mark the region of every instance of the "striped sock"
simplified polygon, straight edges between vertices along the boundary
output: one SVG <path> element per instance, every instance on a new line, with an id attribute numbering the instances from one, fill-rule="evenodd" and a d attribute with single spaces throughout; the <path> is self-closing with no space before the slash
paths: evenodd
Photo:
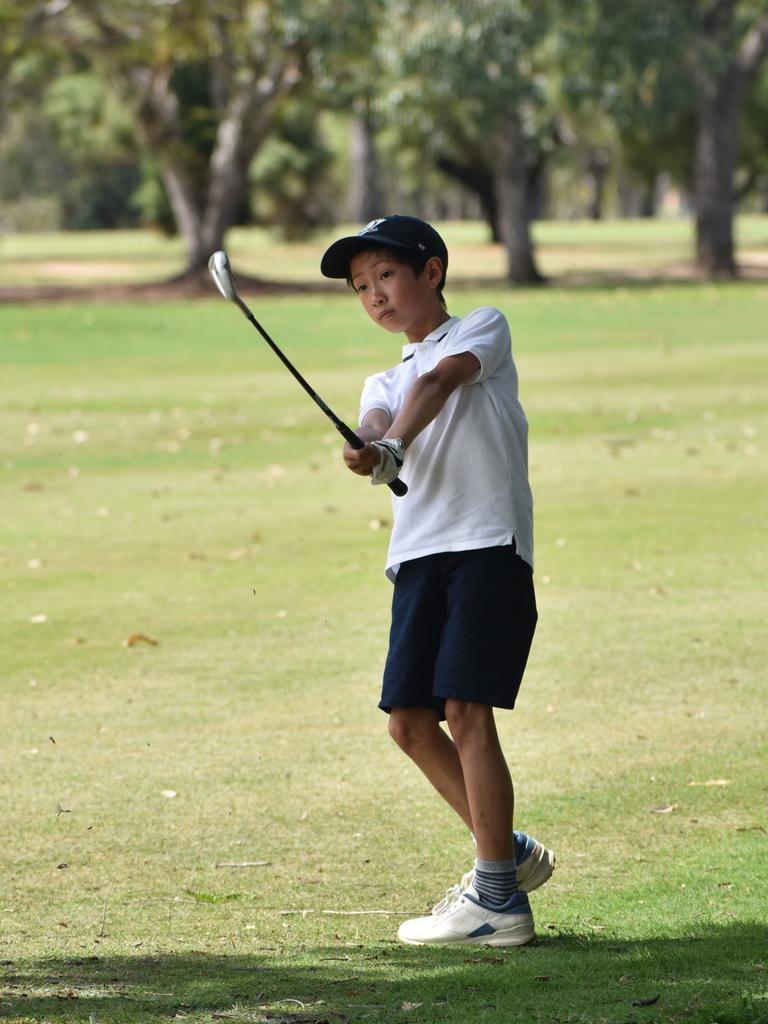
<path id="1" fill-rule="evenodd" d="M 474 886 L 482 903 L 494 907 L 499 907 L 506 903 L 514 893 L 518 891 L 515 860 L 493 861 L 479 859 L 475 860 L 475 869 Z"/>
<path id="2" fill-rule="evenodd" d="M 517 831 L 513 831 L 514 851 L 515 860 L 517 867 L 524 862 L 531 853 L 537 842 L 524 833 Z M 470 831 L 470 835 L 475 848 L 477 845 L 474 833 Z"/>

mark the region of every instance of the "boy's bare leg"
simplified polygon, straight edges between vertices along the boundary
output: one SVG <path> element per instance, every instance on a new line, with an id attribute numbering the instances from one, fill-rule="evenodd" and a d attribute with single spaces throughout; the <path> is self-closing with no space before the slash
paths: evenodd
<path id="1" fill-rule="evenodd" d="M 394 740 L 415 763 L 437 791 L 472 831 L 473 825 L 461 762 L 455 744 L 440 726 L 440 715 L 435 711 L 422 708 L 393 708 L 390 713 L 389 730 Z"/>
<path id="2" fill-rule="evenodd" d="M 477 844 L 477 856 L 483 860 L 504 861 L 514 858 L 512 823 L 514 807 L 514 793 L 511 777 L 499 742 L 492 708 L 485 705 L 449 699 L 445 707 L 446 719 L 453 738 L 460 763 L 474 832 Z"/>

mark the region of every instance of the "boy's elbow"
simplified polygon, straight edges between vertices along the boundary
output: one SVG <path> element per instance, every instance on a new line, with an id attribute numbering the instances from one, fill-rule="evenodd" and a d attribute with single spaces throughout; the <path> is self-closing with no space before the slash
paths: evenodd
<path id="1" fill-rule="evenodd" d="M 418 381 L 426 395 L 432 398 L 447 401 L 460 382 L 445 374 L 441 373 L 437 370 L 433 370 L 423 375 Z"/>

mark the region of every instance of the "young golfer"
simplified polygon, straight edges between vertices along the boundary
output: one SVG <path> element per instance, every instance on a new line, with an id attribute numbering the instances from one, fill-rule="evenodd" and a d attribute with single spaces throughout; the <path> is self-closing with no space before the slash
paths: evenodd
<path id="1" fill-rule="evenodd" d="M 512 830 L 513 786 L 497 734 L 493 709 L 514 707 L 537 620 L 532 574 L 532 500 L 527 473 L 527 422 L 520 403 L 508 325 L 500 311 L 484 306 L 461 318 L 448 315 L 442 295 L 449 257 L 443 240 L 431 226 L 413 217 L 391 216 L 370 222 L 359 234 L 338 240 L 324 253 L 320 271 L 329 278 L 346 278 L 371 319 L 392 334 L 405 334 L 401 363 L 366 380 L 362 394 L 359 435 L 366 443 L 363 449 L 344 448 L 343 457 L 350 471 L 383 485 L 402 473 L 409 489 L 406 497 L 393 498 L 394 520 L 385 572 L 394 583 L 391 634 L 379 707 L 389 713 L 389 733 L 470 829 L 476 844 L 476 864 L 427 916 L 402 923 L 398 938 L 410 944 L 443 943 L 525 944 L 535 937 L 528 894 L 551 876 L 555 855 L 531 837 Z M 450 736 L 440 726 L 446 720 Z"/>

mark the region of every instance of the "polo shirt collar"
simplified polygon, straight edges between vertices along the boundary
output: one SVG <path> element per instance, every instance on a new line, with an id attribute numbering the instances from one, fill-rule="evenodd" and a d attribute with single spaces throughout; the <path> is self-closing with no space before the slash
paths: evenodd
<path id="1" fill-rule="evenodd" d="M 434 331 L 427 335 L 421 342 L 404 344 L 402 348 L 402 355 L 403 361 L 411 357 L 423 346 L 430 343 L 434 344 L 440 342 L 445 335 L 460 321 L 460 317 L 456 316 L 451 316 L 437 327 Z"/>

